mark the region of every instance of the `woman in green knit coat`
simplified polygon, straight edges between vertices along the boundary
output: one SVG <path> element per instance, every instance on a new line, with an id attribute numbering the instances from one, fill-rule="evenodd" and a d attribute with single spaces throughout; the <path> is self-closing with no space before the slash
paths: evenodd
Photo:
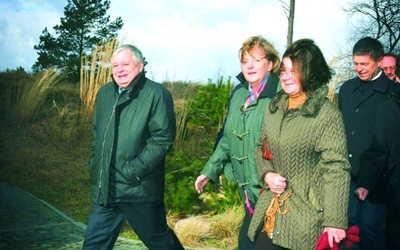
<path id="1" fill-rule="evenodd" d="M 349 187 L 350 176 L 349 172 L 350 166 L 347 157 L 346 140 L 342 116 L 340 112 L 332 102 L 326 97 L 328 92 L 327 84 L 331 78 L 331 72 L 320 49 L 309 39 L 302 39 L 295 42 L 287 49 L 282 58 L 280 78 L 283 91 L 279 92 L 271 101 L 265 112 L 263 125 L 258 146 L 255 151 L 256 163 L 261 184 L 265 189 L 262 193 L 256 206 L 249 230 L 249 237 L 256 242 L 256 249 L 285 249 L 310 250 L 315 249 L 316 243 L 321 234 L 327 231 L 329 244 L 333 247 L 333 241 L 339 242 L 346 237 Z M 263 159 L 262 143 L 266 137 L 272 158 Z M 280 203 L 270 203 L 274 200 Z M 267 209 L 270 216 L 266 216 Z"/>

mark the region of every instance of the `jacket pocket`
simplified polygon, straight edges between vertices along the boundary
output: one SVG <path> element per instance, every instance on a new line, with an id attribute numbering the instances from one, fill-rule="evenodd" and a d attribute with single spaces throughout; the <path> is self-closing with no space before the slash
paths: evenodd
<path id="1" fill-rule="evenodd" d="M 314 188 L 312 187 L 310 187 L 308 194 L 308 199 L 311 204 L 315 209 L 317 213 L 321 213 L 325 210 L 324 209 L 320 204 L 321 204 L 318 198 Z"/>
<path id="2" fill-rule="evenodd" d="M 123 178 L 125 178 L 127 183 L 134 187 L 141 185 L 141 180 L 136 174 L 133 168 L 128 162 L 124 162 L 123 166 L 122 167 L 122 172 Z"/>

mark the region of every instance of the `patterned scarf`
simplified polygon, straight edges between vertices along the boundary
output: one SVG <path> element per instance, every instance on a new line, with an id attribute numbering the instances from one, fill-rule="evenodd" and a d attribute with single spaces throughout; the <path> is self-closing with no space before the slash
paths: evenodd
<path id="1" fill-rule="evenodd" d="M 260 84 L 257 89 L 253 89 L 251 85 L 249 84 L 248 88 L 249 88 L 250 93 L 244 104 L 243 109 L 244 112 L 248 106 L 259 97 L 259 96 L 264 89 L 270 75 L 269 73 L 263 80 Z"/>

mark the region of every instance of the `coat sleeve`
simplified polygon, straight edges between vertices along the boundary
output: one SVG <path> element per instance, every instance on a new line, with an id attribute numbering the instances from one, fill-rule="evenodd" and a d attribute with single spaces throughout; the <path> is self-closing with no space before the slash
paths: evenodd
<path id="1" fill-rule="evenodd" d="M 225 163 L 229 161 L 230 161 L 229 150 L 227 139 L 225 136 L 222 136 L 217 145 L 213 153 L 210 158 L 207 162 L 200 174 L 206 175 L 211 180 L 214 182 L 218 182 L 218 180 L 219 176 L 223 174 L 224 170 Z"/>
<path id="2" fill-rule="evenodd" d="M 97 126 L 97 106 L 97 102 L 99 93 L 97 93 L 96 97 L 95 102 L 93 118 L 93 124 L 92 135 L 92 139 L 90 148 L 91 152 L 90 157 L 88 163 L 90 168 L 93 162 L 96 145 L 97 139 L 97 132 L 96 134 Z"/>
<path id="3" fill-rule="evenodd" d="M 257 173 L 259 178 L 259 185 L 264 188 L 269 189 L 269 187 L 264 181 L 264 177 L 267 172 L 276 172 L 271 161 L 267 160 L 262 157 L 262 144 L 264 139 L 267 138 L 265 124 L 263 124 L 260 134 L 260 136 L 258 140 L 257 141 L 257 146 L 256 144 L 254 155 L 255 153 L 255 161 L 257 169 Z"/>
<path id="4" fill-rule="evenodd" d="M 360 170 L 357 177 L 357 187 L 361 187 L 366 189 L 372 191 L 376 185 L 378 181 L 385 172 L 386 170 L 386 164 L 388 156 L 388 152 L 387 148 L 383 145 L 379 145 L 375 137 L 374 136 L 373 142 L 367 150 L 363 152 L 360 158 Z"/>
<path id="5" fill-rule="evenodd" d="M 225 131 L 225 125 L 227 120 L 229 116 L 229 109 L 234 95 L 237 90 L 241 88 L 241 84 L 238 84 L 231 93 L 229 98 L 228 107 L 228 117 L 226 117 L 220 130 L 217 135 L 216 141 L 214 146 L 213 153 L 210 158 L 207 162 L 200 174 L 206 175 L 209 179 L 216 183 L 219 177 L 224 173 L 224 169 L 226 164 L 230 164 L 230 153 L 228 141 L 226 136 L 224 135 Z"/>
<path id="6" fill-rule="evenodd" d="M 363 187 L 369 191 L 369 198 L 374 195 L 371 191 L 373 191 L 375 187 L 379 190 L 383 184 L 383 176 L 387 171 L 387 165 L 389 154 L 389 150 L 387 146 L 387 142 L 385 140 L 385 127 L 387 119 L 385 116 L 387 116 L 389 112 L 387 106 L 381 106 L 378 110 L 376 124 L 373 139 L 371 144 L 368 149 L 363 152 L 360 157 L 360 169 L 357 178 L 357 187 Z"/>
<path id="7" fill-rule="evenodd" d="M 347 219 L 350 181 L 350 165 L 347 158 L 347 147 L 343 119 L 341 113 L 335 108 L 331 104 L 327 107 L 332 107 L 332 109 L 322 109 L 320 113 L 322 114 L 321 126 L 319 126 L 319 134 L 316 146 L 317 151 L 321 156 L 316 169 L 320 172 L 321 190 L 320 197 L 321 204 L 324 210 L 322 225 L 325 227 L 332 227 L 346 229 L 348 221 Z"/>
<path id="8" fill-rule="evenodd" d="M 169 152 L 174 142 L 176 133 L 176 125 L 173 102 L 171 95 L 165 88 L 161 88 L 159 93 L 155 94 L 152 104 L 151 113 L 149 116 L 148 125 L 148 137 L 142 150 L 138 156 L 129 163 L 133 167 L 136 176 L 140 178 L 152 172 L 156 166 L 165 159 L 166 156 Z"/>

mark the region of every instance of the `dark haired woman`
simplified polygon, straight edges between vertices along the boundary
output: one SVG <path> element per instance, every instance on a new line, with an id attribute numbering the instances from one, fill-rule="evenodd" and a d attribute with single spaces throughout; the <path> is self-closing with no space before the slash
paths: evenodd
<path id="1" fill-rule="evenodd" d="M 280 77 L 282 89 L 271 101 L 265 112 L 264 121 L 259 140 L 259 146 L 255 151 L 256 163 L 261 184 L 265 189 L 258 200 L 249 230 L 249 237 L 256 242 L 256 249 L 292 249 L 311 250 L 315 248 L 318 239 L 323 232 L 327 232 L 329 245 L 333 248 L 334 242 L 338 243 L 346 237 L 348 200 L 350 177 L 349 171 L 350 167 L 347 157 L 347 147 L 342 115 L 335 105 L 327 97 L 328 89 L 327 85 L 331 77 L 331 72 L 321 51 L 312 39 L 302 39 L 293 43 L 285 52 L 282 58 Z M 263 156 L 261 148 L 263 140 L 267 140 L 272 159 L 266 160 Z"/>

